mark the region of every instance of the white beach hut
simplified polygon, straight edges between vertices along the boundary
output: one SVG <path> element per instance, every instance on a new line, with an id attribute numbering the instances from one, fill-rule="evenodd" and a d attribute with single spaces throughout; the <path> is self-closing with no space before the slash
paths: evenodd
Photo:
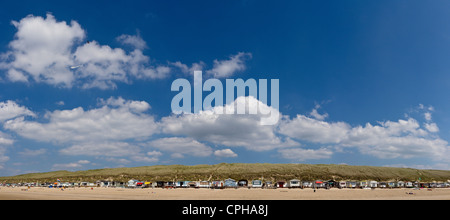
<path id="1" fill-rule="evenodd" d="M 300 188 L 301 186 L 301 181 L 297 179 L 293 179 L 289 181 L 288 186 L 290 188 Z"/>
<path id="2" fill-rule="evenodd" d="M 263 184 L 264 183 L 260 180 L 253 180 L 252 183 L 252 188 L 262 188 Z"/>

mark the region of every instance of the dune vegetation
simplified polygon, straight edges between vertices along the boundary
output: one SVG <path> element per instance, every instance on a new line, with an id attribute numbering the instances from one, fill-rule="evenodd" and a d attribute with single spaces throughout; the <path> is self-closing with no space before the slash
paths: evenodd
<path id="1" fill-rule="evenodd" d="M 268 181 L 275 181 L 295 179 L 306 180 L 333 180 L 337 181 L 346 180 L 407 181 L 414 181 L 418 180 L 431 182 L 432 181 L 446 181 L 450 180 L 450 171 L 438 170 L 426 170 L 406 168 L 358 166 L 323 164 L 312 165 L 310 164 L 244 164 L 242 163 L 230 164 L 223 163 L 214 165 L 197 165 L 193 166 L 175 165 L 163 165 L 140 167 L 103 169 L 69 172 L 71 171 L 59 171 L 43 173 L 33 173 L 8 177 L 0 177 L 0 182 L 53 182 L 57 179 L 66 182 L 94 182 L 98 180 L 119 181 L 127 181 L 131 179 L 135 179 L 143 181 L 173 181 L 188 180 L 192 181 L 205 180 L 223 180 L 229 178 L 238 180 L 243 179 L 249 180 L 256 179 L 262 179 Z"/>

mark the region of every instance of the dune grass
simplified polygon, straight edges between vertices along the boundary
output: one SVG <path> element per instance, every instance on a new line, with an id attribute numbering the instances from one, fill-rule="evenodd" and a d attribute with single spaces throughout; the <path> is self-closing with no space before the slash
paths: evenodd
<path id="1" fill-rule="evenodd" d="M 336 180 L 334 181 L 347 180 L 406 181 L 415 181 L 420 178 L 423 181 L 446 181 L 450 180 L 450 171 L 436 170 L 422 170 L 407 168 L 356 166 L 324 164 L 310 165 L 312 164 L 245 164 L 241 163 L 229 164 L 224 163 L 213 165 L 197 165 L 193 166 L 175 165 L 162 165 L 141 167 L 125 168 L 102 169 L 71 172 L 69 171 L 59 171 L 44 173 L 34 173 L 8 177 L 0 177 L 0 182 L 54 182 L 57 178 L 65 182 L 79 182 L 83 181 L 94 182 L 98 180 L 120 181 L 125 182 L 131 179 L 136 179 L 144 181 L 172 181 L 189 180 L 193 181 L 204 180 L 223 180 L 228 178 L 232 178 L 236 180 L 247 179 L 245 180 L 260 179 L 271 181 L 275 181 L 295 179 L 306 180 Z"/>

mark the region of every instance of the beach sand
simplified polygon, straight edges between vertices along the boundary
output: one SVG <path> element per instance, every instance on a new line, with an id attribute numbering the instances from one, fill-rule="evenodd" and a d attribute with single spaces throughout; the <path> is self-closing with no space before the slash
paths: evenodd
<path id="1" fill-rule="evenodd" d="M 107 188 L 69 188 L 64 190 L 47 188 L 33 187 L 29 189 L 25 187 L 18 187 L 12 188 L 4 187 L 0 187 L 0 200 L 450 200 L 450 189 L 434 189 L 430 190 L 424 189 L 376 189 L 372 190 L 358 189 L 332 189 L 328 190 L 322 189 L 317 190 L 309 189 L 245 189 L 247 188 L 235 189 L 164 189 L 157 188 L 141 189 Z"/>

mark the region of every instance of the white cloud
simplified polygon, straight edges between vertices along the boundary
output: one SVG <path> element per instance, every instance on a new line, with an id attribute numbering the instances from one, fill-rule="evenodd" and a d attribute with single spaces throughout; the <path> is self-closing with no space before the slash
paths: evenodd
<path id="1" fill-rule="evenodd" d="M 427 123 L 426 122 L 425 127 L 429 132 L 434 133 L 439 132 L 439 129 L 436 123 Z"/>
<path id="2" fill-rule="evenodd" d="M 73 21 L 69 24 L 65 22 L 58 22 L 52 14 L 47 14 L 46 18 L 30 16 L 25 17 L 20 22 L 12 21 L 13 25 L 18 29 L 14 40 L 9 43 L 10 51 L 3 55 L 6 60 L 6 65 L 8 69 L 8 78 L 12 81 L 29 81 L 30 78 L 37 82 L 43 82 L 56 85 L 71 86 L 74 78 L 73 75 L 67 67 L 73 64 L 72 56 L 71 52 L 74 45 L 82 41 L 85 37 L 85 32 L 77 22 Z"/>
<path id="3" fill-rule="evenodd" d="M 404 158 L 428 158 L 438 161 L 447 161 L 450 150 L 447 142 L 438 136 L 439 129 L 436 123 L 428 121 L 423 124 L 412 118 L 353 126 L 345 122 L 327 122 L 324 117 L 298 115 L 293 118 L 279 114 L 280 120 L 278 124 L 267 126 L 260 125 L 261 118 L 265 115 L 257 114 L 223 114 L 241 104 L 247 103 L 247 113 L 257 107 L 270 108 L 253 97 L 240 97 L 232 103 L 194 114 L 170 115 L 157 121 L 147 112 L 152 107 L 145 101 L 126 100 L 122 98 L 110 98 L 106 100 L 99 100 L 97 108 L 86 110 L 80 107 L 69 110 L 57 110 L 46 113 L 45 117 L 39 120 L 25 118 L 25 116 L 36 116 L 33 112 L 11 101 L 0 103 L 0 122 L 4 122 L 4 128 L 28 139 L 60 145 L 60 153 L 65 155 L 82 156 L 128 157 L 127 159 L 143 162 L 157 162 L 163 153 L 168 153 L 174 158 L 181 158 L 189 156 L 206 157 L 213 155 L 220 157 L 237 157 L 231 147 L 241 147 L 253 151 L 267 151 L 276 149 L 283 158 L 296 161 L 331 158 L 336 150 L 348 148 L 357 149 L 360 153 L 383 159 Z M 15 142 L 5 134 L 0 133 L 0 163 L 9 159 L 5 154 L 7 146 Z M 319 145 L 313 149 L 307 149 L 300 147 L 303 142 Z M 161 133 L 171 137 L 152 140 L 153 136 Z M 213 150 L 212 146 L 231 148 L 223 150 Z"/>
<path id="4" fill-rule="evenodd" d="M 316 119 L 319 120 L 323 120 L 327 118 L 328 118 L 329 115 L 326 113 L 322 114 L 318 113 L 318 109 L 322 106 L 319 105 L 316 105 L 315 107 L 310 114 L 310 116 L 311 116 Z"/>
<path id="5" fill-rule="evenodd" d="M 163 155 L 161 152 L 157 151 L 153 151 L 145 153 L 149 156 L 154 157 L 159 157 Z"/>
<path id="6" fill-rule="evenodd" d="M 101 101 L 102 106 L 96 109 L 86 110 L 80 107 L 70 110 L 57 110 L 46 114 L 47 122 L 28 121 L 21 117 L 5 122 L 4 127 L 26 138 L 44 142 L 63 143 L 80 143 L 120 141 L 134 139 L 136 140 L 150 138 L 153 134 L 158 132 L 158 127 L 152 116 L 142 113 L 149 108 L 148 102 L 126 101 L 120 98 L 111 98 L 106 101 Z"/>
<path id="7" fill-rule="evenodd" d="M 158 149 L 162 151 L 172 152 L 172 157 L 177 158 L 182 158 L 186 155 L 194 156 L 199 157 L 206 157 L 212 155 L 212 149 L 204 144 L 197 141 L 191 138 L 170 137 L 172 138 L 163 138 L 152 141 L 147 145 Z"/>
<path id="8" fill-rule="evenodd" d="M 235 157 L 239 156 L 230 149 L 224 149 L 222 150 L 216 150 L 214 153 L 215 156 L 220 157 Z"/>
<path id="9" fill-rule="evenodd" d="M 143 50 L 148 48 L 147 44 L 146 43 L 141 37 L 139 34 L 135 36 L 136 35 L 127 35 L 123 34 L 115 39 L 123 44 L 132 46 L 136 49 Z"/>
<path id="10" fill-rule="evenodd" d="M 121 35 L 116 39 L 124 44 L 132 45 L 135 49 L 129 53 L 120 48 L 112 48 L 107 45 L 100 45 L 97 41 L 81 44 L 85 39 L 86 32 L 75 20 L 69 24 L 57 21 L 53 15 L 47 14 L 46 18 L 29 15 L 18 22 L 13 20 L 13 25 L 18 29 L 14 39 L 9 45 L 10 50 L 0 56 L 0 68 L 6 70 L 7 78 L 14 82 L 35 82 L 70 88 L 74 86 L 79 86 L 83 88 L 93 88 L 108 89 L 115 88 L 117 82 L 129 83 L 133 78 L 142 79 L 158 79 L 166 77 L 170 72 L 170 68 L 166 66 L 151 66 L 149 57 L 144 55 L 142 51 L 147 45 L 140 36 Z"/>
<path id="11" fill-rule="evenodd" d="M 298 146 L 299 144 L 288 138 L 278 136 L 276 130 L 277 126 L 265 126 L 260 124 L 261 118 L 266 116 L 259 114 L 221 114 L 229 111 L 226 109 L 234 109 L 235 104 L 240 105 L 244 103 L 248 103 L 248 109 L 255 109 L 259 106 L 262 108 L 271 108 L 253 97 L 240 97 L 234 102 L 224 106 L 217 106 L 210 110 L 204 111 L 194 114 L 174 115 L 162 118 L 160 123 L 163 132 L 172 135 L 191 137 L 197 140 L 210 142 L 217 145 L 221 145 L 231 147 L 244 147 L 251 150 L 258 151 L 264 151 L 282 147 Z"/>
<path id="12" fill-rule="evenodd" d="M 11 145 L 14 143 L 14 140 L 13 140 L 7 135 L 0 131 L 0 146 Z"/>
<path id="13" fill-rule="evenodd" d="M 297 140 L 308 141 L 313 143 L 328 144 L 334 144 L 339 146 L 356 148 L 362 153 L 384 159 L 401 158 L 426 157 L 438 160 L 444 159 L 449 152 L 448 142 L 432 135 L 420 127 L 419 123 L 414 119 L 391 121 L 381 122 L 377 125 L 373 125 L 368 123 L 364 126 L 358 126 L 352 127 L 348 124 L 344 122 L 327 122 L 306 117 L 302 115 L 298 115 L 295 119 L 285 119 L 280 126 L 280 133 Z M 436 130 L 433 125 L 429 125 L 426 129 L 431 132 Z"/>
<path id="14" fill-rule="evenodd" d="M 155 67 L 149 66 L 150 60 L 149 56 L 145 56 L 141 50 L 137 49 L 129 53 L 120 48 L 116 48 L 114 49 L 106 45 L 101 46 L 95 41 L 91 42 L 91 43 L 78 47 L 74 54 L 76 63 L 80 63 L 82 66 L 75 71 L 78 77 L 86 81 L 83 85 L 83 88 L 91 88 L 95 87 L 103 89 L 113 88 L 116 87 L 116 82 L 129 82 L 131 76 L 132 76 L 138 79 L 156 79 L 165 78 L 170 72 L 170 68 L 165 66 L 157 66 Z"/>
<path id="15" fill-rule="evenodd" d="M 8 101 L 4 102 L 0 102 L 0 122 L 3 122 L 9 119 L 12 119 L 21 116 L 30 116 L 35 117 L 35 114 L 31 111 L 25 107 L 19 105 L 13 101 Z"/>
<path id="16" fill-rule="evenodd" d="M 326 144 L 333 143 L 337 144 L 347 137 L 348 133 L 350 130 L 351 126 L 344 122 L 338 122 L 330 123 L 323 121 L 315 119 L 302 115 L 297 115 L 297 117 L 291 120 L 292 119 L 283 120 L 280 125 L 280 133 L 290 137 L 309 142 Z"/>
<path id="17" fill-rule="evenodd" d="M 231 76 L 237 72 L 240 72 L 245 70 L 246 68 L 245 61 L 252 58 L 252 54 L 250 53 L 239 52 L 238 54 L 230 56 L 231 57 L 227 60 L 214 60 L 214 64 L 213 69 L 207 71 L 208 74 L 212 75 L 216 78 L 225 78 Z"/>
<path id="18" fill-rule="evenodd" d="M 426 112 L 425 114 L 424 112 L 424 116 L 427 121 L 431 121 L 432 119 L 431 113 L 430 112 Z"/>
<path id="19" fill-rule="evenodd" d="M 205 68 L 206 64 L 205 63 L 201 61 L 197 63 L 193 63 L 190 68 L 188 65 L 184 64 L 179 61 L 175 62 L 172 62 L 169 64 L 180 69 L 182 73 L 189 75 L 193 75 L 195 71 L 201 71 Z"/>

